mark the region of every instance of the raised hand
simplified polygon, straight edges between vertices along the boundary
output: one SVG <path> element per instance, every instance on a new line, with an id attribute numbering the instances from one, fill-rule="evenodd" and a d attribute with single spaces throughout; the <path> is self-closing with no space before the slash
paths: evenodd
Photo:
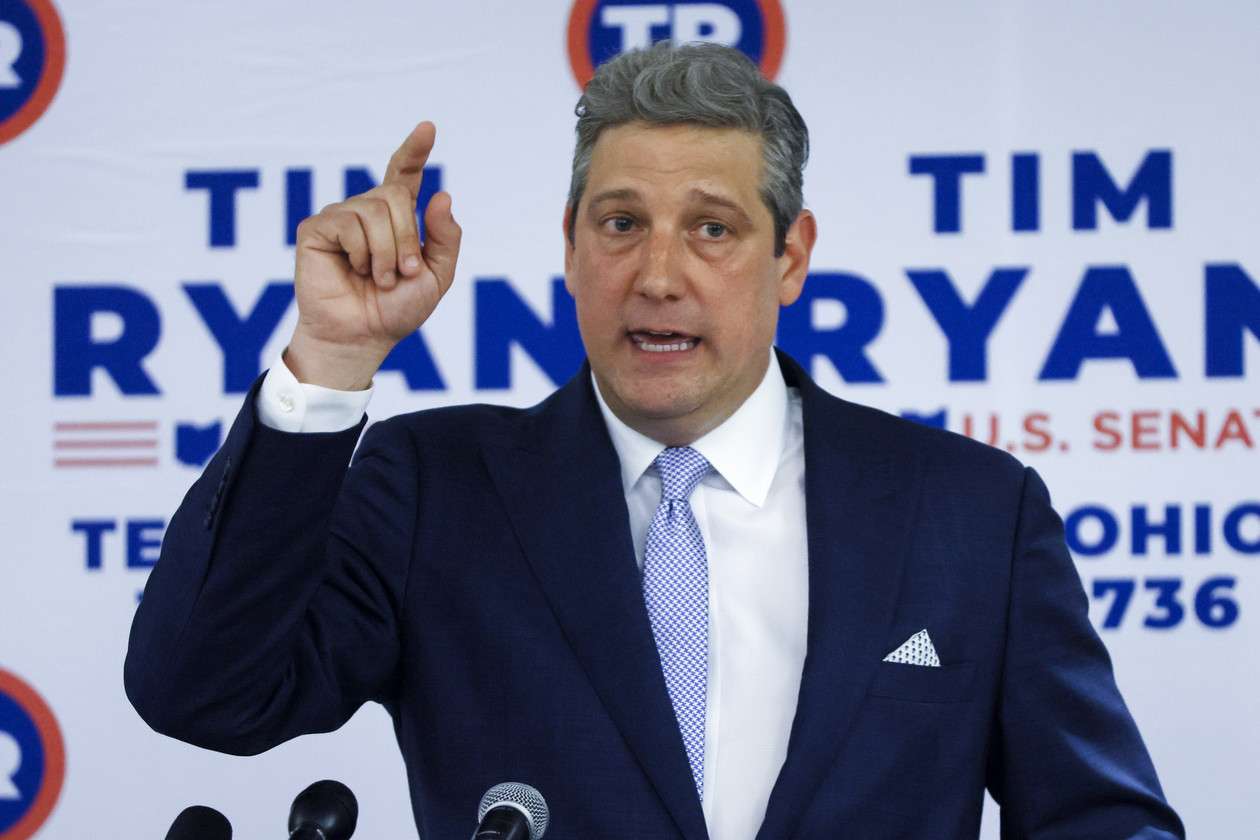
<path id="1" fill-rule="evenodd" d="M 295 281 L 299 320 L 284 360 L 300 381 L 341 390 L 365 389 L 391 348 L 427 320 L 453 280 L 462 231 L 451 213 L 451 196 L 440 191 L 431 199 L 424 213 L 426 236 L 422 246 L 414 211 L 425 164 L 434 143 L 435 127 L 426 121 L 415 128 L 391 158 L 381 186 L 327 207 L 298 226 Z"/>

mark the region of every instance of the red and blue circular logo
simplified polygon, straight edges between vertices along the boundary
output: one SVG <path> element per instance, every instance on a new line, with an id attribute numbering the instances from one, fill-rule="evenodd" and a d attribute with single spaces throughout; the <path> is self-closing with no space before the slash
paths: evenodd
<path id="1" fill-rule="evenodd" d="M 52 101 L 61 83 L 65 62 L 65 40 L 60 18 L 50 0 L 0 0 L 0 145 L 17 137 L 41 117 Z"/>
<path id="2" fill-rule="evenodd" d="M 13 674 L 0 669 L 0 840 L 27 840 L 41 827 L 51 812 L 60 793 L 65 771 L 65 750 L 60 730 L 49 707 L 31 687 Z"/>
<path id="3" fill-rule="evenodd" d="M 659 41 L 671 39 L 680 42 L 714 42 L 736 47 L 757 63 L 766 79 L 774 80 L 781 64 L 786 40 L 784 15 L 778 0 L 721 0 L 717 2 L 646 2 L 642 0 L 577 0 L 570 14 L 567 39 L 570 61 L 577 84 L 584 87 L 600 64 L 627 50 L 646 47 Z"/>

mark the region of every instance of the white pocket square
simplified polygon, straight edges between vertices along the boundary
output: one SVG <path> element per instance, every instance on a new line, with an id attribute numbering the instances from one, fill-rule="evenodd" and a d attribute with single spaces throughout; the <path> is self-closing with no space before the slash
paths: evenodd
<path id="1" fill-rule="evenodd" d="M 882 661 L 929 667 L 940 667 L 941 663 L 927 630 L 924 629 L 912 636 L 894 651 L 886 656 Z"/>

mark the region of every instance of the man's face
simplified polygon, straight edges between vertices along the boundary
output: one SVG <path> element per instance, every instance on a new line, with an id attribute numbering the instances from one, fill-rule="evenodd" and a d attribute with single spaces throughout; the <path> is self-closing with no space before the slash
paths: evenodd
<path id="1" fill-rule="evenodd" d="M 578 206 L 565 214 L 575 213 L 573 239 L 566 251 L 566 288 L 574 296 L 581 335 L 601 394 L 615 414 L 629 426 L 669 446 L 689 444 L 727 419 L 757 387 L 767 370 L 780 306 L 795 302 L 804 281 L 814 237 L 814 218 L 805 210 L 790 229 L 785 254 L 774 257 L 774 220 L 759 196 L 763 163 L 760 137 L 742 130 L 631 123 L 602 131 L 593 151 L 587 185 Z"/>

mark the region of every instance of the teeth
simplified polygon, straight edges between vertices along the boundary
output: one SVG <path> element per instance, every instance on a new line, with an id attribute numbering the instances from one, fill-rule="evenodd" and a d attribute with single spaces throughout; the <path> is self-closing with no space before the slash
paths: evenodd
<path id="1" fill-rule="evenodd" d="M 651 352 L 675 352 L 693 349 L 695 345 L 695 341 L 689 341 L 671 344 L 659 344 L 639 343 L 641 349 Z"/>
<path id="2" fill-rule="evenodd" d="M 648 352 L 661 353 L 679 352 L 691 350 L 698 344 L 699 339 L 694 337 L 687 338 L 681 337 L 679 333 L 669 331 L 639 330 L 631 336 L 638 347 Z"/>

